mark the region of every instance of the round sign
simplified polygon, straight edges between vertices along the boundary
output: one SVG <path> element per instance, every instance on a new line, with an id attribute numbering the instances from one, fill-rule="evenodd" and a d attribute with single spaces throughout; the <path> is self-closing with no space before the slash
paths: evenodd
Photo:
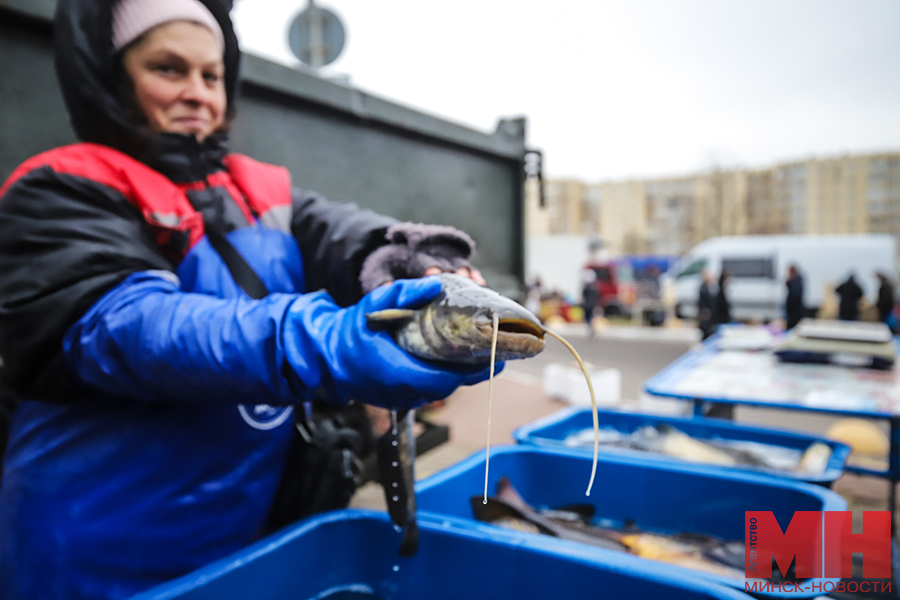
<path id="1" fill-rule="evenodd" d="M 297 58 L 307 65 L 318 67 L 329 64 L 337 59 L 344 46 L 345 36 L 343 25 L 337 15 L 329 10 L 312 5 L 298 15 L 289 28 L 288 39 L 292 51 Z"/>

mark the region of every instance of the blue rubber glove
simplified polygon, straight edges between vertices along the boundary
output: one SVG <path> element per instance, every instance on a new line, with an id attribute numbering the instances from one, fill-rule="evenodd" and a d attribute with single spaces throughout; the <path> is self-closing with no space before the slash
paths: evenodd
<path id="1" fill-rule="evenodd" d="M 387 332 L 370 330 L 366 322 L 366 313 L 393 308 L 416 308 L 425 304 L 440 293 L 441 284 L 437 276 L 418 279 L 399 280 L 373 290 L 355 305 L 342 309 L 324 292 L 304 295 L 296 300 L 286 313 L 282 341 L 287 362 L 293 372 L 292 383 L 299 395 L 308 397 L 311 392 L 325 395 L 327 399 L 344 403 L 354 400 L 386 408 L 407 409 L 448 397 L 459 385 L 470 385 L 488 379 L 490 368 L 449 368 L 420 360 L 401 349 Z M 494 373 L 502 370 L 502 364 L 497 364 Z"/>

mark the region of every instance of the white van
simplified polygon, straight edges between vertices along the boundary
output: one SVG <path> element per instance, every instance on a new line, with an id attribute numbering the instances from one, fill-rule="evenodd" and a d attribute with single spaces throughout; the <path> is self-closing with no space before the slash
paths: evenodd
<path id="1" fill-rule="evenodd" d="M 723 269 L 731 275 L 727 293 L 735 320 L 765 321 L 784 317 L 783 308 L 786 295 L 785 281 L 789 264 L 796 264 L 804 280 L 804 305 L 811 311 L 818 310 L 826 290 L 832 290 L 852 272 L 865 295 L 874 303 L 879 286 L 874 272 L 880 271 L 895 279 L 896 242 L 893 236 L 881 234 L 866 235 L 770 235 L 736 236 L 711 238 L 697 245 L 676 262 L 664 277 L 664 284 L 674 289 L 676 315 L 696 319 L 701 272 L 706 269 L 717 278 Z"/>

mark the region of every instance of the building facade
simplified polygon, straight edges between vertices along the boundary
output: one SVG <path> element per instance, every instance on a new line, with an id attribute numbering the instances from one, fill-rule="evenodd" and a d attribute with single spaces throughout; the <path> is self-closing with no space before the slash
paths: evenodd
<path id="1" fill-rule="evenodd" d="M 588 184 L 572 179 L 547 181 L 545 185 L 545 207 L 539 208 L 536 199 L 536 188 L 526 188 L 526 235 L 598 235 L 606 251 L 613 255 L 642 254 L 679 255 L 706 238 L 723 235 L 786 234 L 889 233 L 900 239 L 900 156 L 899 152 L 819 158 L 781 163 L 770 168 L 749 170 L 717 170 L 681 177 L 605 182 Z"/>
<path id="2" fill-rule="evenodd" d="M 867 167 L 868 183 L 866 191 L 866 202 L 868 209 L 868 231 L 875 233 L 891 233 L 895 235 L 900 231 L 900 154 L 885 154 L 872 157 L 868 162 Z"/>

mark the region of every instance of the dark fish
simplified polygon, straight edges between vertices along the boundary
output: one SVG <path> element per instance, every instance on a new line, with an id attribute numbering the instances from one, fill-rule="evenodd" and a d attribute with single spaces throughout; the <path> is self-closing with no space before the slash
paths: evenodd
<path id="1" fill-rule="evenodd" d="M 489 365 L 490 359 L 494 315 L 499 320 L 496 361 L 502 361 L 532 357 L 544 349 L 544 330 L 539 320 L 528 310 L 516 302 L 465 277 L 447 273 L 439 275 L 443 291 L 426 305 L 418 309 L 390 309 L 367 314 L 368 325 L 373 329 L 390 331 L 399 345 L 410 354 L 428 360 L 464 365 Z"/>
<path id="2" fill-rule="evenodd" d="M 737 541 L 725 541 L 703 534 L 690 532 L 667 535 L 643 532 L 633 526 L 624 531 L 590 525 L 593 510 L 583 505 L 571 505 L 567 507 L 539 511 L 527 504 L 511 485 L 508 479 L 504 477 L 498 482 L 496 496 L 488 498 L 486 505 L 480 496 L 471 497 L 471 504 L 475 517 L 479 520 L 524 531 L 532 531 L 574 541 L 631 553 L 643 557 L 670 563 L 688 568 L 735 578 L 742 578 L 744 565 L 744 543 Z"/>
<path id="3" fill-rule="evenodd" d="M 418 548 L 419 533 L 416 518 L 416 499 L 414 491 L 414 483 L 415 441 L 413 433 L 414 410 L 400 411 L 393 410 L 391 414 L 391 428 L 377 441 L 377 457 L 380 481 L 384 487 L 388 510 L 392 523 L 403 530 L 403 536 L 398 553 L 401 556 L 414 556 Z"/>
<path id="4" fill-rule="evenodd" d="M 526 503 L 511 485 L 508 478 L 504 477 L 498 481 L 496 496 L 488 498 L 486 505 L 481 496 L 475 496 L 471 498 L 471 505 L 476 518 L 483 521 L 491 522 L 502 516 L 523 520 L 537 527 L 540 532 L 567 540 L 579 542 L 610 549 L 625 551 L 624 545 L 607 537 L 595 535 L 568 527 L 542 514 Z"/>

